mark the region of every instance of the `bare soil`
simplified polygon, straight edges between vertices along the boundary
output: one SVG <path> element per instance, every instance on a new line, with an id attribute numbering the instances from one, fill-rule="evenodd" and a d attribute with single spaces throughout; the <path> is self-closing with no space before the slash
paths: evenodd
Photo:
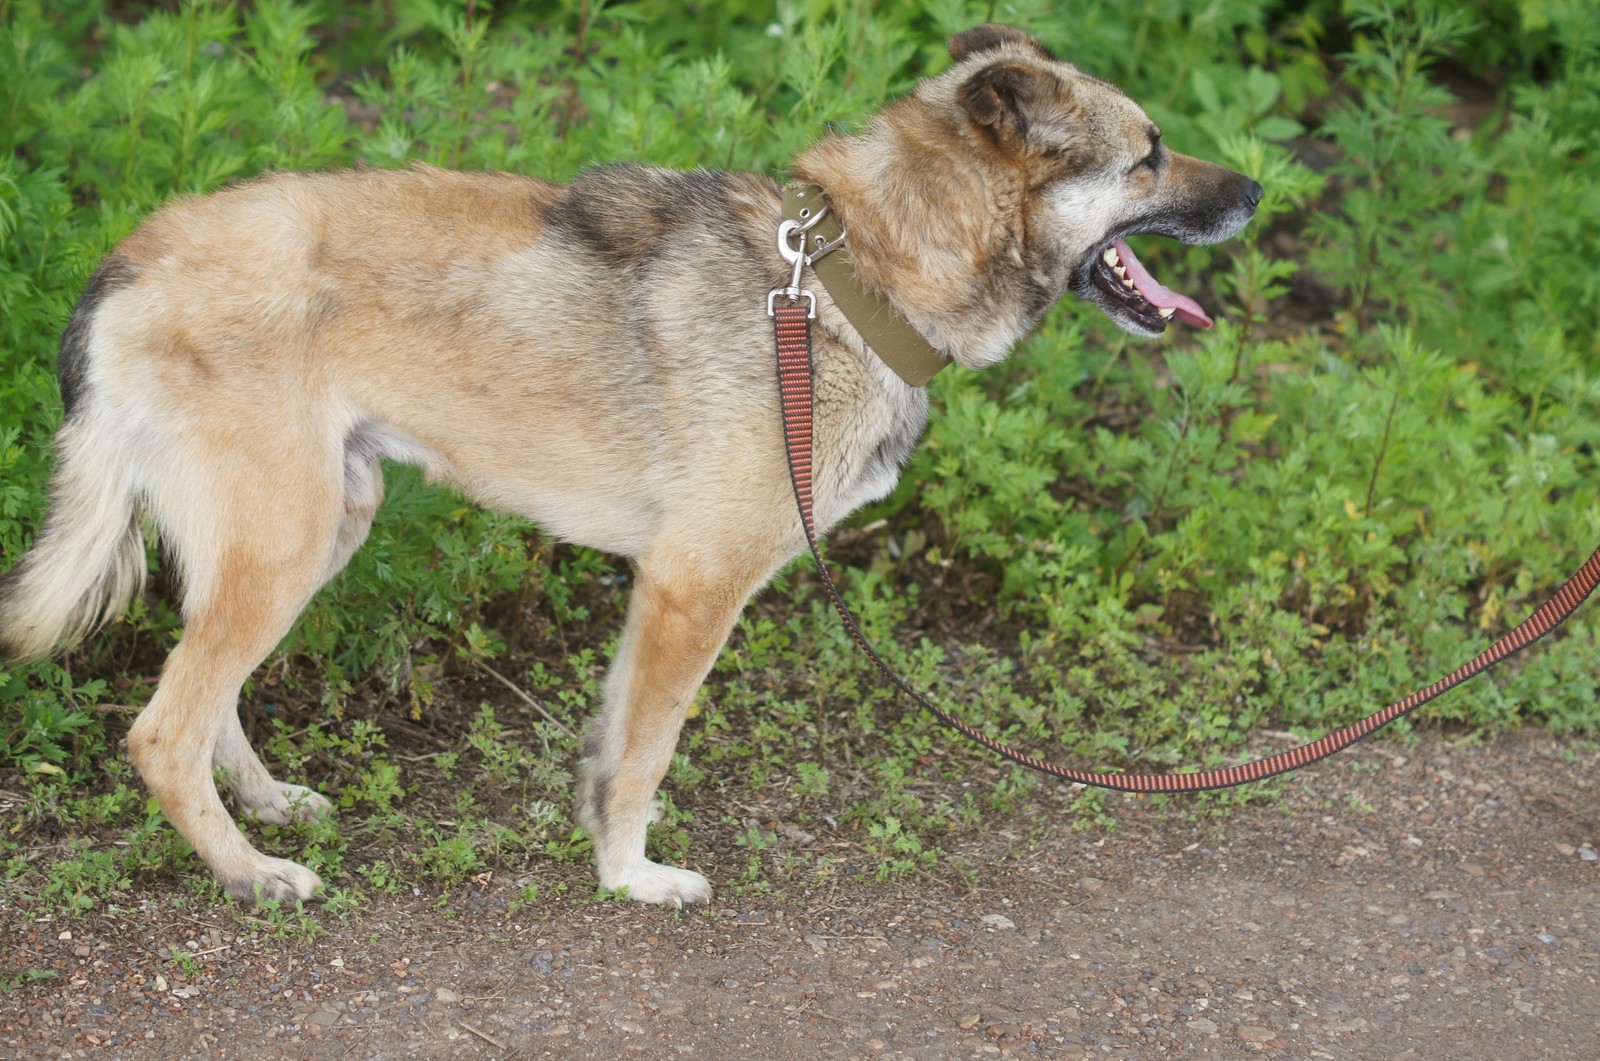
<path id="1" fill-rule="evenodd" d="M 1124 796 L 1108 800 L 1109 829 L 1056 828 L 1071 791 L 1040 792 L 1032 814 L 957 837 L 945 850 L 977 871 L 889 886 L 836 877 L 780 894 L 723 894 L 708 908 L 681 913 L 612 901 L 509 908 L 520 884 L 489 875 L 447 896 L 383 900 L 308 944 L 241 929 L 238 918 L 151 894 L 136 912 L 53 923 L 27 922 L 13 909 L 0 918 L 0 949 L 10 965 L 55 971 L 56 977 L 0 994 L 0 1057 L 704 1057 L 1189 1057 L 1536 1059 L 1600 1057 L 1600 755 L 1536 734 L 1511 734 L 1480 745 L 1371 743 L 1297 776 L 1275 800 L 1248 805 L 1220 819 Z M 713 882 L 735 875 L 742 857 L 707 824 L 694 837 Z M 845 840 L 788 831 L 783 842 L 801 847 Z M 188 963 L 173 961 L 174 945 L 198 955 Z M 571 894 L 586 894 L 577 868 Z"/>

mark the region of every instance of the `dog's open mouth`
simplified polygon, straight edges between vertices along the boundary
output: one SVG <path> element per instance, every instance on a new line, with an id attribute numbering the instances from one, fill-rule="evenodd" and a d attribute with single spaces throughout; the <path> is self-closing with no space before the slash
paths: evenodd
<path id="1" fill-rule="evenodd" d="M 1100 259 L 1093 263 L 1091 275 L 1096 286 L 1112 298 L 1117 305 L 1144 326 L 1157 333 L 1164 331 L 1167 323 L 1175 317 L 1189 325 L 1202 328 L 1211 328 L 1214 322 L 1193 299 L 1172 291 L 1153 278 L 1123 240 L 1118 239 L 1105 249 Z"/>

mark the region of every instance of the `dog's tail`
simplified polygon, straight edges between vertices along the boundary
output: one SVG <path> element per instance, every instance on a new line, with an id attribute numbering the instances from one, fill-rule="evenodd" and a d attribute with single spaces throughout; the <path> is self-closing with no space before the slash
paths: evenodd
<path id="1" fill-rule="evenodd" d="M 135 490 L 112 415 L 96 406 L 88 381 L 94 318 L 105 296 L 132 277 L 112 260 L 95 275 L 78 304 L 63 335 L 58 368 L 67 415 L 56 437 L 56 466 L 48 515 L 29 552 L 0 577 L 0 658 L 20 661 L 40 657 L 83 637 L 120 612 L 143 585 L 146 569 L 144 538 L 139 524 Z"/>

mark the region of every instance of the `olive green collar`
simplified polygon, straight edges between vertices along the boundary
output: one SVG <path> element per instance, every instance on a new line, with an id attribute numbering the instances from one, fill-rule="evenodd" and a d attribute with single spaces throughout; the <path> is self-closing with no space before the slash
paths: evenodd
<path id="1" fill-rule="evenodd" d="M 829 210 L 818 219 L 817 211 L 826 206 L 823 190 L 814 184 L 792 182 L 783 189 L 783 219 L 804 225 L 808 264 L 839 310 L 878 357 L 909 385 L 920 388 L 951 361 L 934 348 L 888 301 L 867 291 L 857 278 L 844 241 L 845 231 L 836 214 Z"/>

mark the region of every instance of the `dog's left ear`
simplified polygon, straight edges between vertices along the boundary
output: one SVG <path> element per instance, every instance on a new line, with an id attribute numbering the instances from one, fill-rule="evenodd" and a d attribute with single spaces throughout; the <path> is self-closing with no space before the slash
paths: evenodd
<path id="1" fill-rule="evenodd" d="M 959 87 L 956 94 L 957 101 L 970 118 L 987 132 L 1001 148 L 1011 152 L 1021 152 L 1028 147 L 1045 142 L 1047 129 L 1062 124 L 1062 83 L 1048 71 L 1027 63 L 1001 60 L 982 68 Z"/>
<path id="2" fill-rule="evenodd" d="M 1051 50 L 1027 33 L 1010 26 L 994 23 L 988 23 L 952 36 L 947 43 L 953 61 L 960 62 L 973 55 L 998 48 L 1004 44 L 1014 44 L 1027 47 L 1042 57 L 1051 61 L 1058 61 L 1056 56 Z"/>

